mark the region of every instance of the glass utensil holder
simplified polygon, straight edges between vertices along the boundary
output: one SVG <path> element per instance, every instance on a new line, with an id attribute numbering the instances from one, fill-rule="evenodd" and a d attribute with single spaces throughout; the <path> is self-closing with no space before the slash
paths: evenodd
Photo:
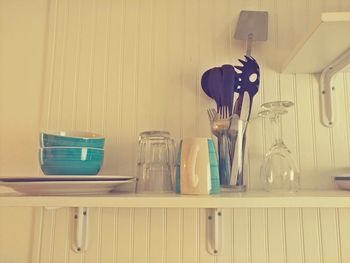
<path id="1" fill-rule="evenodd" d="M 230 120 L 230 125 L 229 129 L 221 131 L 219 135 L 217 135 L 218 142 L 217 145 L 218 151 L 219 169 L 220 183 L 222 190 L 239 192 L 246 191 L 246 179 L 248 175 L 248 170 L 247 137 L 247 132 L 248 122 L 244 120 L 238 118 L 232 117 Z"/>

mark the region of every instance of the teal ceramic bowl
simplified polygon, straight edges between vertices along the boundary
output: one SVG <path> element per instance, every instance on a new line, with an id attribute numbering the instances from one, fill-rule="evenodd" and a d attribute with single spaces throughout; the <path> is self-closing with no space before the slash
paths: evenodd
<path id="1" fill-rule="evenodd" d="M 96 175 L 99 171 L 103 163 L 104 155 L 104 149 L 81 147 L 44 147 L 39 149 L 39 157 L 40 165 L 42 170 L 45 175 Z"/>
<path id="2" fill-rule="evenodd" d="M 58 132 L 44 132 L 40 133 L 40 147 L 54 147 L 58 146 L 79 147 L 84 147 L 97 148 L 104 149 L 105 138 L 101 135 L 95 133 L 78 131 L 62 131 Z"/>

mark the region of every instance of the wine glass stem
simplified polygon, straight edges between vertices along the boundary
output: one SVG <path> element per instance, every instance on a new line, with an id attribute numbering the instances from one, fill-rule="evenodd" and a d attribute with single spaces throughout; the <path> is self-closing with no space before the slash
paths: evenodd
<path id="1" fill-rule="evenodd" d="M 275 114 L 270 120 L 271 125 L 271 129 L 273 137 L 273 145 L 283 144 L 282 134 L 281 119 L 281 115 L 279 114 Z"/>

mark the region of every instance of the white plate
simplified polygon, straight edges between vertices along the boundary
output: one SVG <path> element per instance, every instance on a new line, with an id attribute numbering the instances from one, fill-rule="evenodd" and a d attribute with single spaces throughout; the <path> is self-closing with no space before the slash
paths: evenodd
<path id="1" fill-rule="evenodd" d="M 84 195 L 105 194 L 111 192 L 111 191 L 118 192 L 118 186 L 128 184 L 135 184 L 137 179 L 129 179 L 131 180 L 113 181 L 52 181 L 20 182 L 0 182 L 0 185 L 12 188 L 14 190 L 20 193 L 30 195 Z"/>
<path id="2" fill-rule="evenodd" d="M 350 179 L 349 177 L 345 177 L 341 178 L 337 177 L 336 179 L 335 177 L 335 182 L 338 187 L 345 190 L 350 190 Z"/>
<path id="3" fill-rule="evenodd" d="M 127 176 L 108 176 L 96 175 L 98 176 L 90 175 L 58 175 L 60 176 L 47 175 L 47 176 L 25 177 L 0 177 L 0 182 L 43 182 L 64 181 L 115 181 L 130 180 L 134 178 L 135 177 Z"/>

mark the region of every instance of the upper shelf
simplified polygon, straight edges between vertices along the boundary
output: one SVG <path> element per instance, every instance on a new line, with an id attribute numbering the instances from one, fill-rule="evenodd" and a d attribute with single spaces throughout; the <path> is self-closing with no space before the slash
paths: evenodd
<path id="1" fill-rule="evenodd" d="M 318 73 L 322 71 L 338 57 L 350 47 L 350 12 L 332 12 L 328 13 L 322 13 L 320 19 L 313 29 L 305 38 L 300 41 L 300 42 L 287 58 L 282 65 L 281 71 L 284 73 Z M 342 70 L 345 71 L 350 71 L 350 65 Z"/>
<path id="2" fill-rule="evenodd" d="M 98 196 L 25 196 L 0 194 L 0 207 L 76 207 L 108 207 L 131 208 L 259 208 L 282 207 L 330 207 L 335 208 L 350 207 L 350 192 L 333 190 L 334 191 L 302 191 L 295 193 L 269 193 L 261 191 L 251 191 L 243 193 L 223 193 L 216 195 L 208 196 L 179 195 L 174 193 L 164 194 L 114 194 Z"/>

